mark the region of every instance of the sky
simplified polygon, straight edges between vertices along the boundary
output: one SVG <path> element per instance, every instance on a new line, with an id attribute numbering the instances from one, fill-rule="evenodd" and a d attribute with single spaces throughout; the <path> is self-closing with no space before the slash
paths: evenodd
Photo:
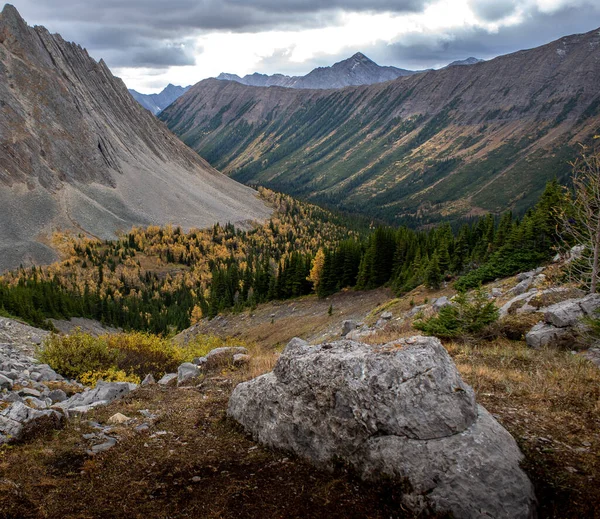
<path id="1" fill-rule="evenodd" d="M 11 0 L 29 25 L 43 25 L 51 31 L 80 44 L 96 59 L 104 59 L 115 75 L 121 77 L 129 87 L 144 93 L 156 93 L 168 84 L 189 85 L 222 72 L 235 73 L 241 76 L 248 73 L 303 75 L 318 66 L 328 66 L 360 51 L 381 65 L 390 65 L 412 70 L 441 67 L 453 61 L 473 56 L 484 59 L 540 45 L 570 34 L 586 32 L 600 27 L 600 0 L 146 0 Z"/>

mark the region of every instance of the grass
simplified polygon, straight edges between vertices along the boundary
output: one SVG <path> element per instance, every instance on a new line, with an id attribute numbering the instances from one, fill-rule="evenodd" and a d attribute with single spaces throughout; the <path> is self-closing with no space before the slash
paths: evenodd
<path id="1" fill-rule="evenodd" d="M 491 342 L 469 343 L 452 342 L 445 344 L 464 379 L 474 388 L 479 402 L 485 406 L 515 438 L 526 456 L 524 467 L 535 485 L 540 507 L 540 517 L 596 517 L 600 508 L 600 370 L 582 356 L 553 349 L 532 350 L 524 342 L 497 339 Z"/>

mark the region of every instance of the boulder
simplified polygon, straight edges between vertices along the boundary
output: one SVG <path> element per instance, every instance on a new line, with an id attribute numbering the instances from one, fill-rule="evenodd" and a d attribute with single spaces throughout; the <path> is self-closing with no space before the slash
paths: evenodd
<path id="1" fill-rule="evenodd" d="M 206 364 L 207 369 L 213 369 L 229 365 L 233 363 L 233 356 L 236 354 L 248 354 L 248 350 L 244 347 L 222 347 L 211 350 L 206 356 Z"/>
<path id="2" fill-rule="evenodd" d="M 600 294 L 591 294 L 583 298 L 567 300 L 550 306 L 544 309 L 544 318 L 546 322 L 560 328 L 576 326 L 580 324 L 582 318 L 588 316 L 593 316 L 596 311 L 600 309 Z"/>
<path id="3" fill-rule="evenodd" d="M 51 399 L 53 403 L 63 402 L 64 401 L 68 399 L 67 395 L 64 390 L 58 389 L 54 389 L 56 390 L 49 391 L 47 396 Z"/>
<path id="4" fill-rule="evenodd" d="M 237 386 L 230 399 L 228 413 L 259 441 L 267 446 L 292 452 L 322 467 L 332 467 L 338 459 L 352 465 L 363 478 L 371 480 L 395 478 L 409 484 L 403 486 L 405 505 L 417 514 L 430 510 L 437 514 L 451 514 L 455 517 L 493 517 L 528 518 L 534 515 L 535 498 L 531 484 L 519 466 L 522 455 L 512 437 L 482 408 L 477 406 L 472 389 L 463 382 L 452 360 L 437 338 L 416 337 L 378 346 L 370 346 L 349 340 L 327 343 L 312 347 L 300 339 L 293 339 L 286 347 L 272 372 Z"/>
<path id="5" fill-rule="evenodd" d="M 197 365 L 188 362 L 180 365 L 178 369 L 177 380 L 177 385 L 180 386 L 194 383 L 198 378 L 201 374 L 201 372 Z"/>
<path id="6" fill-rule="evenodd" d="M 550 324 L 544 323 L 538 323 L 526 334 L 525 339 L 528 346 L 536 349 L 546 346 L 550 346 L 557 347 L 564 346 L 573 341 L 573 338 L 570 332 L 565 328 L 558 328 Z"/>
<path id="7" fill-rule="evenodd" d="M 342 326 L 341 336 L 344 337 L 357 328 L 358 328 L 359 324 L 357 321 L 353 320 L 347 320 L 343 321 Z"/>
<path id="8" fill-rule="evenodd" d="M 380 318 L 384 320 L 391 320 L 393 316 L 392 312 L 388 311 L 386 311 L 381 314 Z"/>

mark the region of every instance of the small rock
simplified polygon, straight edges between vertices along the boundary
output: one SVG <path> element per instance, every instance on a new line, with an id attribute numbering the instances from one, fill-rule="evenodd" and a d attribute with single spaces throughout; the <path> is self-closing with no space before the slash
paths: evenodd
<path id="1" fill-rule="evenodd" d="M 170 374 L 165 374 L 158 382 L 159 385 L 167 387 L 176 385 L 178 375 L 175 373 L 168 373 Z"/>
<path id="2" fill-rule="evenodd" d="M 358 327 L 358 322 L 354 320 L 347 320 L 343 321 L 342 326 L 341 336 L 345 336 L 349 333 L 354 330 Z"/>
<path id="3" fill-rule="evenodd" d="M 89 452 L 94 455 L 97 454 L 107 451 L 116 445 L 117 441 L 116 439 L 110 437 L 106 437 L 106 441 L 104 443 L 97 445 L 92 446 L 92 447 Z"/>
<path id="4" fill-rule="evenodd" d="M 12 389 L 13 383 L 13 381 L 9 378 L 3 375 L 0 375 L 0 389 Z"/>
<path id="5" fill-rule="evenodd" d="M 19 396 L 23 397 L 27 397 L 29 396 L 39 398 L 41 398 L 42 394 L 41 392 L 34 389 L 28 388 L 23 388 L 18 391 Z"/>
<path id="6" fill-rule="evenodd" d="M 65 401 L 67 399 L 67 395 L 66 394 L 63 390 L 59 389 L 51 390 L 48 394 L 48 398 L 50 398 L 51 399 L 53 403 L 57 403 Z"/>
<path id="7" fill-rule="evenodd" d="M 391 320 L 393 315 L 392 312 L 388 311 L 384 312 L 383 312 L 380 317 L 384 320 Z"/>
<path id="8" fill-rule="evenodd" d="M 126 416 L 121 413 L 116 413 L 109 418 L 107 422 L 108 423 L 112 425 L 124 424 L 131 420 L 132 419 Z"/>
<path id="9" fill-rule="evenodd" d="M 144 423 L 142 424 L 137 426 L 134 430 L 138 433 L 140 433 L 140 434 L 148 431 L 150 427 L 149 424 Z"/>
<path id="10" fill-rule="evenodd" d="M 433 303 L 433 308 L 437 311 L 438 311 L 446 306 L 448 306 L 452 304 L 448 298 L 447 296 L 443 296 L 439 298 Z"/>
<path id="11" fill-rule="evenodd" d="M 197 365 L 188 362 L 180 365 L 178 369 L 177 380 L 177 385 L 180 386 L 192 383 L 197 380 L 201 373 Z"/>
<path id="12" fill-rule="evenodd" d="M 151 374 L 147 374 L 143 381 L 142 380 L 141 386 L 145 386 L 157 384 L 156 383 L 154 376 Z"/>
<path id="13" fill-rule="evenodd" d="M 233 356 L 236 354 L 248 354 L 248 350 L 244 347 L 222 347 L 211 350 L 206 356 L 206 367 L 209 369 L 213 369 L 225 366 L 233 363 Z"/>

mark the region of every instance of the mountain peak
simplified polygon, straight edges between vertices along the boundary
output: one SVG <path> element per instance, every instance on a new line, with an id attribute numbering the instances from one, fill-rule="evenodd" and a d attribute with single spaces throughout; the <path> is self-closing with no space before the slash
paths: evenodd
<path id="1" fill-rule="evenodd" d="M 11 32 L 15 35 L 21 34 L 27 29 L 27 25 L 16 8 L 10 4 L 6 4 L 0 14 L 0 23 L 3 28 L 9 26 Z M 2 42 L 5 38 L 6 35 L 3 30 L 0 36 Z"/>

